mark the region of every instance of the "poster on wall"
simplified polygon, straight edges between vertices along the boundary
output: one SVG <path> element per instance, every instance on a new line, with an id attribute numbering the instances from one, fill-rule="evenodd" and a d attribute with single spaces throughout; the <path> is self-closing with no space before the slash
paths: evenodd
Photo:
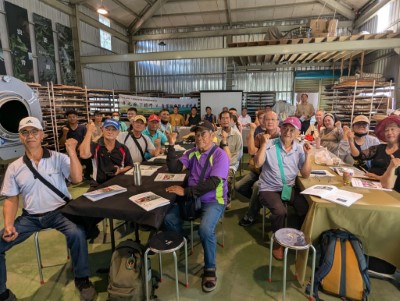
<path id="1" fill-rule="evenodd" d="M 38 65 L 39 81 L 40 84 L 44 85 L 48 82 L 56 82 L 55 52 L 54 47 L 54 41 L 53 36 L 52 25 L 51 20 L 43 17 L 34 13 L 33 15 L 35 38 L 36 38 L 37 60 Z"/>
<path id="2" fill-rule="evenodd" d="M 72 34 L 72 29 L 56 22 L 56 27 L 58 43 L 59 47 L 59 57 L 61 68 L 61 82 L 66 85 L 76 85 L 76 79 L 75 66 L 73 45 Z"/>
<path id="3" fill-rule="evenodd" d="M 34 78 L 33 73 L 33 67 L 32 54 L 29 30 L 29 25 L 27 11 L 26 9 L 20 7 L 5 1 L 4 3 L 5 7 L 8 31 L 10 49 L 12 61 L 13 75 L 20 80 L 28 82 L 33 82 Z"/>
<path id="4" fill-rule="evenodd" d="M 130 107 L 134 107 L 138 110 L 138 114 L 147 115 L 153 114 L 157 114 L 163 109 L 168 109 L 171 113 L 176 104 L 179 108 L 179 114 L 186 114 L 190 113 L 191 107 L 198 106 L 198 99 L 194 98 L 166 98 L 146 97 L 120 94 L 118 99 L 119 105 L 119 113 L 125 114 Z"/>
<path id="5" fill-rule="evenodd" d="M 1 38 L 0 39 L 0 75 L 5 75 L 6 73 L 4 57 L 3 52 Z"/>

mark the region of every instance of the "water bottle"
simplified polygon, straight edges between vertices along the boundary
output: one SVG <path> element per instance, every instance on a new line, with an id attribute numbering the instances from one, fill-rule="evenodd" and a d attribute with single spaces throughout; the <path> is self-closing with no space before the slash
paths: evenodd
<path id="1" fill-rule="evenodd" d="M 140 167 L 140 162 L 136 162 L 133 164 L 133 168 L 134 184 L 136 186 L 141 186 L 142 184 L 141 172 Z"/>

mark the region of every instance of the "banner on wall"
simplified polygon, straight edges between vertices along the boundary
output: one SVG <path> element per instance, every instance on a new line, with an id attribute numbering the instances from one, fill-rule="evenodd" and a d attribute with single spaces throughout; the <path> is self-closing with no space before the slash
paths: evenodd
<path id="1" fill-rule="evenodd" d="M 70 28 L 58 23 L 56 23 L 57 38 L 59 47 L 59 57 L 61 68 L 61 82 L 66 85 L 76 85 L 76 79 L 75 66 L 73 45 L 72 34 L 72 30 Z"/>
<path id="2" fill-rule="evenodd" d="M 32 54 L 31 46 L 27 10 L 6 1 L 4 3 L 5 7 L 8 31 L 10 49 L 12 61 L 13 76 L 23 81 L 34 82 Z"/>
<path id="3" fill-rule="evenodd" d="M 134 107 L 138 110 L 138 114 L 147 115 L 153 114 L 157 114 L 163 109 L 167 109 L 171 112 L 175 105 L 178 105 L 180 114 L 186 114 L 190 113 L 191 107 L 198 106 L 198 99 L 194 98 L 164 98 L 146 97 L 120 94 L 118 99 L 119 105 L 119 113 L 127 113 L 128 108 Z"/>
<path id="4" fill-rule="evenodd" d="M 56 79 L 55 54 L 52 26 L 51 20 L 41 16 L 34 13 L 33 16 L 34 25 L 34 29 L 36 41 L 37 57 L 39 77 L 39 83 L 44 85 L 48 82 L 57 82 Z"/>
<path id="5" fill-rule="evenodd" d="M 5 63 L 3 52 L 1 38 L 0 39 L 0 75 L 4 75 L 6 74 Z"/>

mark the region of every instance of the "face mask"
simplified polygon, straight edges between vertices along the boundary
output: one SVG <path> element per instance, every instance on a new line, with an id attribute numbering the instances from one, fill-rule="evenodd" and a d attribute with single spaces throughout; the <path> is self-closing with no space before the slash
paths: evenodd
<path id="1" fill-rule="evenodd" d="M 117 121 L 119 121 L 119 116 L 113 116 L 112 118 Z"/>
<path id="2" fill-rule="evenodd" d="M 354 133 L 355 136 L 359 137 L 363 137 L 367 135 L 367 133 Z"/>

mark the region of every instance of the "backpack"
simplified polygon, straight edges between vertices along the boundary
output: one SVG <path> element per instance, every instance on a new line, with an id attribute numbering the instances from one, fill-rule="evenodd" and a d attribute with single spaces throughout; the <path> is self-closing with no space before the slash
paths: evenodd
<path id="1" fill-rule="evenodd" d="M 142 301 L 146 299 L 145 290 L 145 272 L 144 257 L 145 247 L 138 243 L 130 239 L 128 239 L 120 243 L 116 248 L 112 255 L 109 274 L 108 294 L 109 294 L 108 300 L 113 301 Z M 152 276 L 151 265 L 150 259 L 148 259 L 148 273 L 150 273 L 151 289 L 150 296 L 154 297 L 154 290 L 157 286 L 159 279 L 154 280 Z"/>
<path id="2" fill-rule="evenodd" d="M 338 230 L 329 230 L 322 233 L 320 239 L 321 254 L 320 259 L 319 266 L 315 274 L 314 281 L 314 290 L 313 294 L 317 301 L 320 300 L 318 293 L 319 288 L 326 293 L 338 296 L 343 299 L 360 300 L 366 300 L 371 288 L 368 273 L 368 268 L 361 241 L 354 235 L 349 232 L 336 229 Z M 310 285 L 307 285 L 307 292 L 310 288 Z"/>

